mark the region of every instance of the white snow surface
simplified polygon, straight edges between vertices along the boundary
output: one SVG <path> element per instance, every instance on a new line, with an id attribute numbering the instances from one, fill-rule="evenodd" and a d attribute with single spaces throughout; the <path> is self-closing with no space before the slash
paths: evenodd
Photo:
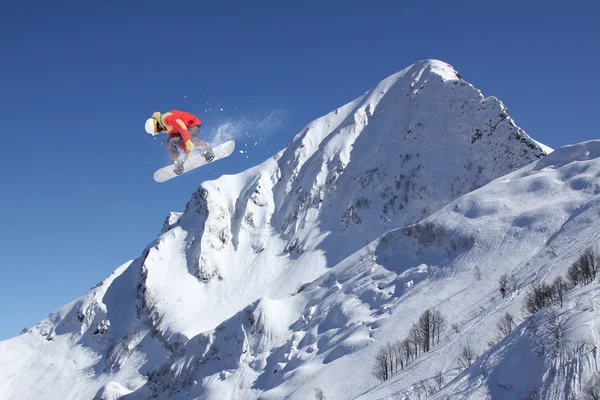
<path id="1" fill-rule="evenodd" d="M 115 382 L 109 382 L 101 388 L 94 398 L 94 400 L 117 400 L 121 398 L 126 395 L 131 393 L 132 391 Z"/>
<path id="2" fill-rule="evenodd" d="M 578 393 L 595 370 L 597 338 L 595 307 L 596 284 L 570 291 L 557 314 L 564 332 L 562 350 L 551 352 L 552 338 L 541 330 L 549 310 L 527 319 L 522 311 L 524 293 L 534 283 L 561 275 L 582 250 L 599 240 L 600 142 L 593 141 L 553 150 L 536 142 L 514 124 L 500 100 L 485 97 L 446 63 L 427 59 L 385 79 L 370 92 L 307 125 L 286 148 L 251 170 L 203 183 L 182 213 L 169 213 L 159 236 L 137 258 L 123 265 L 86 295 L 61 308 L 22 335 L 0 343 L 0 397 L 10 399 L 88 399 L 98 397 L 133 399 L 312 399 L 319 388 L 327 399 L 388 399 L 419 398 L 423 384 L 441 371 L 445 386 L 434 395 L 438 398 L 517 398 L 534 388 L 554 400 L 567 391 Z M 460 329 L 444 329 L 440 343 L 382 384 L 371 373 L 376 353 L 382 344 L 404 338 L 413 322 L 428 308 L 435 308 Z M 509 311 L 514 314 L 520 326 L 489 350 L 486 343 L 495 338 L 497 318 Z M 475 343 L 482 358 L 464 371 L 455 362 L 463 343 Z M 515 276 L 519 289 L 503 300 L 496 284 L 504 272 Z M 417 233 L 428 222 L 437 228 L 433 239 Z M 569 371 L 574 359 L 579 363 L 577 373 Z"/>

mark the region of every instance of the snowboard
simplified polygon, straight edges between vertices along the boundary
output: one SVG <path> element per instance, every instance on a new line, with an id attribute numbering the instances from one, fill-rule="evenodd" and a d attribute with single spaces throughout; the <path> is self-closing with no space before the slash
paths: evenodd
<path id="1" fill-rule="evenodd" d="M 231 140 L 217 146 L 212 149 L 215 157 L 211 162 L 206 162 L 203 156 L 199 155 L 195 155 L 190 158 L 186 158 L 184 162 L 184 170 L 182 175 L 192 170 L 207 164 L 211 164 L 232 154 L 235 147 L 235 142 Z M 159 183 L 167 181 L 177 176 L 179 176 L 173 172 L 173 164 L 161 168 L 154 173 L 154 180 Z"/>

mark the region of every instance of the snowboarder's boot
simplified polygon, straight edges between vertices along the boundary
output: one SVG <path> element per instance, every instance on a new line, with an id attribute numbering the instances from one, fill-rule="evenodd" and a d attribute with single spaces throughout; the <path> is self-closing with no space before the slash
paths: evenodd
<path id="1" fill-rule="evenodd" d="M 174 162 L 174 166 L 173 170 L 176 175 L 180 175 L 184 170 L 184 165 L 183 161 L 179 160 L 178 160 Z"/>
<path id="2" fill-rule="evenodd" d="M 205 153 L 204 156 L 206 162 L 210 162 L 214 160 L 215 156 L 213 152 L 209 152 L 211 153 Z"/>

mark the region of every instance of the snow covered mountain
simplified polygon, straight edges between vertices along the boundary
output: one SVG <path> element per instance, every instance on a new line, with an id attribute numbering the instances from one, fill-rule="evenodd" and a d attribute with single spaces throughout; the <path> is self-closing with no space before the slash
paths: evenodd
<path id="1" fill-rule="evenodd" d="M 512 389 L 498 392 L 498 375 L 489 372 L 512 368 L 506 352 L 536 352 L 527 320 L 464 372 L 455 363 L 466 340 L 480 345 L 495 338 L 497 317 L 510 309 L 520 323 L 523 291 L 535 282 L 563 272 L 582 249 L 594 243 L 596 183 L 600 145 L 594 141 L 552 152 L 526 135 L 509 116 L 506 107 L 494 97 L 486 98 L 443 61 L 421 61 L 382 81 L 375 89 L 306 126 L 284 150 L 249 171 L 203 183 L 182 213 L 170 213 L 159 236 L 136 259 L 125 264 L 82 297 L 60 309 L 20 336 L 0 343 L 0 392 L 9 399 L 77 399 L 102 398 L 149 399 L 304 399 L 322 396 L 328 399 L 378 399 L 420 395 L 424 383 L 436 372 L 445 386 L 436 396 L 483 398 L 489 393 L 504 399 L 533 388 L 553 393 L 542 371 L 555 361 L 545 358 L 532 364 L 539 371 L 518 382 L 516 374 L 501 382 Z M 435 346 L 381 384 L 371 373 L 375 357 L 382 344 L 404 338 L 424 310 L 438 309 L 453 327 L 442 331 Z M 590 296 L 590 288 L 569 292 L 564 317 L 577 326 L 581 296 Z M 498 295 L 498 278 L 505 273 L 513 275 L 516 290 L 504 299 Z M 573 374 L 564 376 L 564 385 L 572 385 Z M 588 377 L 588 372 L 576 374 L 580 380 Z"/>

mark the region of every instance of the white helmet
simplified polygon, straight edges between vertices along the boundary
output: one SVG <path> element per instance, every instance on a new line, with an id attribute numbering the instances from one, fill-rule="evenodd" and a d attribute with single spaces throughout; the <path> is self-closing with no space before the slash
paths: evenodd
<path id="1" fill-rule="evenodd" d="M 158 134 L 158 130 L 157 121 L 153 118 L 148 118 L 145 124 L 145 129 L 148 134 L 156 135 Z"/>

